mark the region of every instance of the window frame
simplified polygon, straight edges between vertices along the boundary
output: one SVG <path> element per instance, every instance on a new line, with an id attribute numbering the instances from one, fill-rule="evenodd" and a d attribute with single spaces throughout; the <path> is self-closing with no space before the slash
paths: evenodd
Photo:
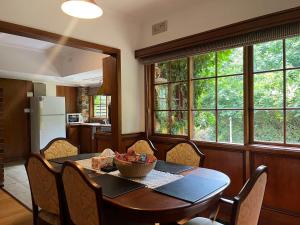
<path id="1" fill-rule="evenodd" d="M 179 135 L 165 134 L 155 133 L 154 113 L 155 97 L 154 91 L 155 85 L 154 77 L 155 65 L 151 64 L 146 74 L 149 74 L 150 79 L 146 80 L 150 82 L 150 91 L 151 91 L 149 100 L 150 100 L 149 104 L 151 112 L 149 115 L 151 115 L 150 122 L 151 120 L 151 126 L 152 127 L 148 128 L 149 135 L 157 137 L 165 137 L 182 138 L 192 140 L 198 143 L 213 145 L 229 145 L 236 146 L 257 145 L 278 146 L 295 147 L 299 147 L 300 143 L 296 144 L 286 143 L 286 71 L 291 70 L 300 69 L 298 67 L 290 69 L 286 67 L 286 58 L 285 39 L 288 38 L 277 39 L 279 40 L 283 40 L 283 68 L 278 71 L 284 71 L 284 87 L 283 91 L 284 99 L 283 98 L 284 103 L 283 107 L 284 113 L 283 130 L 284 128 L 284 139 L 283 143 L 273 142 L 259 141 L 255 141 L 254 136 L 254 66 L 254 45 L 243 46 L 243 79 L 244 83 L 243 90 L 243 98 L 244 107 L 243 111 L 244 139 L 244 143 L 238 143 L 220 142 L 212 141 L 194 140 L 191 138 L 193 129 L 192 119 L 192 115 L 193 109 L 192 102 L 193 94 L 191 90 L 192 88 L 192 80 L 200 80 L 199 78 L 195 79 L 193 77 L 193 66 L 191 62 L 192 56 L 185 56 L 188 60 L 188 122 L 188 135 Z M 226 48 L 211 52 L 215 52 L 231 48 Z M 288 108 L 288 110 L 295 109 L 293 108 Z M 216 125 L 217 123 L 217 115 L 216 117 Z M 216 140 L 218 135 L 216 132 Z"/>
<path id="2" fill-rule="evenodd" d="M 98 95 L 93 95 L 95 96 L 91 96 L 91 101 L 90 99 L 91 105 L 90 109 L 92 114 L 92 118 L 99 119 L 107 119 L 108 117 L 108 96 L 103 96 L 105 97 L 106 107 L 106 114 L 105 112 L 106 116 L 105 117 L 99 116 L 95 116 L 95 105 L 99 105 L 100 107 L 100 115 L 101 113 L 101 103 L 100 104 L 95 104 L 95 97 Z M 100 99 L 102 95 L 99 95 L 100 97 Z M 101 98 L 100 100 L 100 102 L 101 102 Z"/>

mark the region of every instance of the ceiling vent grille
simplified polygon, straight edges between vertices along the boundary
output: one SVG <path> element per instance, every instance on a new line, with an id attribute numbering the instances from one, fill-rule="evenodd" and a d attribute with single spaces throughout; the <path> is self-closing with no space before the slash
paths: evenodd
<path id="1" fill-rule="evenodd" d="M 168 26 L 167 20 L 160 22 L 153 25 L 152 26 L 152 35 L 155 35 L 161 33 L 166 32 L 168 27 L 167 24 Z"/>

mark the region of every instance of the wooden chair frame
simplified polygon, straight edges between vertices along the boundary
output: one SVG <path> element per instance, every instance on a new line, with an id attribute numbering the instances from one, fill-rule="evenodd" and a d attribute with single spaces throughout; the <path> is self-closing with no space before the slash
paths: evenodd
<path id="1" fill-rule="evenodd" d="M 230 225 L 235 225 L 237 221 L 238 216 L 237 213 L 239 210 L 242 203 L 246 198 L 256 183 L 256 182 L 260 177 L 263 173 L 268 173 L 268 171 L 267 166 L 261 165 L 256 170 L 254 175 L 252 176 L 251 177 L 244 186 L 243 188 L 237 196 L 235 196 L 233 200 L 222 198 L 220 199 L 220 203 L 223 203 L 231 206 L 232 208 L 231 214 L 230 217 Z M 213 212 L 210 217 L 211 219 L 215 219 L 219 210 L 219 207 L 216 212 Z"/>
<path id="2" fill-rule="evenodd" d="M 50 173 L 54 175 L 56 182 L 56 186 L 58 195 L 59 209 L 59 213 L 60 221 L 61 225 L 67 224 L 67 219 L 66 219 L 68 216 L 66 210 L 65 200 L 62 183 L 61 176 L 60 172 L 56 171 L 52 165 L 40 155 L 36 153 L 31 153 L 27 160 L 25 164 L 25 167 L 28 175 L 28 164 L 31 157 L 35 158 L 39 160 L 45 167 Z M 45 222 L 40 218 L 39 217 L 39 206 L 35 203 L 32 191 L 32 187 L 31 189 L 30 187 L 32 202 L 33 221 L 33 225 L 37 225 L 40 223 L 39 221 Z M 30 186 L 31 187 L 30 180 L 28 178 Z"/>
<path id="3" fill-rule="evenodd" d="M 61 173 L 61 177 L 63 176 L 65 168 L 69 166 L 76 170 L 90 188 L 95 192 L 97 204 L 97 209 L 99 218 L 99 224 L 103 224 L 103 216 L 102 218 L 103 210 L 103 202 L 102 187 L 88 178 L 85 174 L 84 172 L 84 168 L 75 162 L 70 161 L 66 161 L 63 165 Z M 68 209 L 68 213 L 69 224 L 74 224 L 72 220 Z M 66 204 L 67 210 L 68 208 L 67 203 L 67 199 L 64 200 L 66 200 Z M 62 178 L 62 184 L 64 190 L 63 180 Z"/>
<path id="4" fill-rule="evenodd" d="M 55 142 L 61 140 L 67 141 L 69 143 L 74 146 L 74 145 L 68 141 L 68 139 L 61 137 L 57 138 L 56 138 L 50 141 L 44 148 L 40 150 L 40 154 L 44 157 L 45 157 L 44 152 Z M 78 150 L 78 154 L 80 154 L 80 148 L 77 146 L 75 146 Z"/>
<path id="5" fill-rule="evenodd" d="M 126 151 L 131 147 L 137 143 L 137 142 L 142 140 L 147 142 L 152 150 L 153 150 L 154 154 L 154 155 L 158 154 L 159 151 L 158 151 L 150 140 L 151 139 L 146 138 L 142 138 L 136 141 L 132 144 L 127 147 L 126 146 Z"/>
<path id="6" fill-rule="evenodd" d="M 205 158 L 205 154 L 201 152 L 199 148 L 197 147 L 195 143 L 189 140 L 183 140 L 179 142 L 174 145 L 170 148 L 169 149 L 166 153 L 166 154 L 178 145 L 184 143 L 189 144 L 195 151 L 200 157 L 199 167 L 203 167 L 204 166 Z"/>

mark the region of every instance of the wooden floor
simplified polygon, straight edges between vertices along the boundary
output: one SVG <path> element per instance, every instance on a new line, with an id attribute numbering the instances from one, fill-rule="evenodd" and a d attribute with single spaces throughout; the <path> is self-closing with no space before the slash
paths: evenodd
<path id="1" fill-rule="evenodd" d="M 32 225 L 32 215 L 31 211 L 30 211 L 24 207 L 17 201 L 1 189 L 0 190 L 0 224 L 3 225 Z"/>

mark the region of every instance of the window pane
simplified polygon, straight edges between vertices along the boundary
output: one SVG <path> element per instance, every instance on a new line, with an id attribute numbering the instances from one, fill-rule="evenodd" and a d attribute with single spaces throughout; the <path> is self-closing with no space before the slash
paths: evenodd
<path id="1" fill-rule="evenodd" d="M 168 134 L 169 132 L 169 112 L 165 111 L 157 111 L 156 113 L 155 111 L 154 125 L 155 133 Z"/>
<path id="2" fill-rule="evenodd" d="M 100 104 L 100 96 L 98 95 L 96 96 L 94 96 L 94 104 Z"/>
<path id="3" fill-rule="evenodd" d="M 273 41 L 254 45 L 254 70 L 255 72 L 262 71 L 268 71 L 278 69 L 282 69 L 283 67 L 283 47 L 282 40 L 276 40 L 278 41 Z"/>
<path id="4" fill-rule="evenodd" d="M 168 81 L 169 77 L 169 63 L 167 62 L 163 62 L 161 63 L 156 63 L 155 66 L 155 83 L 164 83 Z"/>
<path id="5" fill-rule="evenodd" d="M 254 139 L 255 141 L 276 142 L 283 142 L 283 110 L 255 110 L 254 113 Z"/>
<path id="6" fill-rule="evenodd" d="M 193 81 L 193 105 L 194 109 L 214 109 L 215 107 L 215 79 L 213 78 L 211 79 L 197 80 Z"/>
<path id="7" fill-rule="evenodd" d="M 219 51 L 217 54 L 218 68 L 218 76 L 223 75 L 242 74 L 243 72 L 243 48 L 236 48 L 234 49 L 228 49 L 223 51 Z"/>
<path id="8" fill-rule="evenodd" d="M 194 124 L 193 137 L 194 140 L 208 141 L 212 141 L 215 142 L 216 140 L 216 124 L 215 111 L 197 111 L 193 112 L 193 120 Z"/>
<path id="9" fill-rule="evenodd" d="M 196 78 L 211 77 L 216 76 L 215 65 L 215 52 L 213 52 L 211 53 L 203 54 L 194 56 L 193 58 L 194 66 L 194 78 Z"/>
<path id="10" fill-rule="evenodd" d="M 243 76 L 233 76 L 229 77 L 224 77 L 218 78 L 218 108 L 222 109 L 223 108 L 243 108 Z"/>
<path id="11" fill-rule="evenodd" d="M 254 107 L 257 108 L 282 108 L 283 106 L 283 73 L 281 72 L 272 72 L 268 73 L 260 74 L 255 74 L 254 77 Z"/>
<path id="12" fill-rule="evenodd" d="M 183 59 L 174 60 L 170 61 L 170 81 L 179 81 L 186 80 L 188 79 L 187 68 L 187 58 L 183 58 Z"/>
<path id="13" fill-rule="evenodd" d="M 286 142 L 290 144 L 300 144 L 300 110 L 287 110 L 286 113 L 287 120 L 286 123 Z"/>
<path id="14" fill-rule="evenodd" d="M 171 120 L 170 133 L 173 135 L 187 135 L 188 133 L 188 123 L 187 121 L 188 115 L 187 111 L 175 111 L 171 112 Z"/>
<path id="15" fill-rule="evenodd" d="M 286 74 L 286 101 L 287 107 L 300 107 L 300 70 L 288 70 Z"/>
<path id="16" fill-rule="evenodd" d="M 155 98 L 155 109 L 161 110 L 165 110 L 168 109 L 168 85 L 156 85 L 155 88 L 155 94 L 154 92 Z"/>
<path id="17" fill-rule="evenodd" d="M 244 133 L 243 128 L 244 130 L 243 123 L 243 111 L 241 110 L 223 110 L 218 112 L 218 142 L 237 143 L 243 143 L 244 138 L 243 135 Z"/>
<path id="18" fill-rule="evenodd" d="M 300 67 L 300 36 L 295 37 L 286 39 L 286 67 L 289 68 Z"/>
<path id="19" fill-rule="evenodd" d="M 188 96 L 188 88 L 187 83 L 173 83 L 169 85 L 169 90 L 171 94 L 171 104 L 170 106 L 172 110 L 177 110 L 175 109 L 184 110 L 188 108 L 188 100 L 187 102 Z"/>

